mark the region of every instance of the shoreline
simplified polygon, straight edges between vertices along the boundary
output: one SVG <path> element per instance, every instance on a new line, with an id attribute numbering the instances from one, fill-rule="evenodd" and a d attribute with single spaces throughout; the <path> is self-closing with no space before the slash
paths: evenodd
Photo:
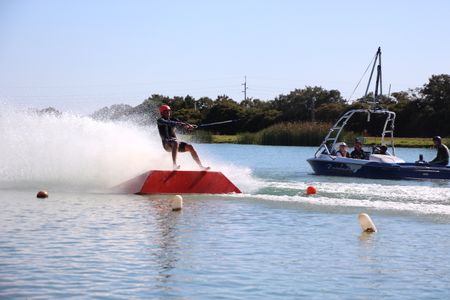
<path id="1" fill-rule="evenodd" d="M 434 146 L 431 138 L 425 138 L 417 137 L 413 138 L 405 137 L 397 137 L 399 138 L 394 138 L 395 142 L 395 147 L 408 148 L 433 148 Z M 238 135 L 212 135 L 211 139 L 211 143 L 216 144 L 226 143 L 235 144 L 244 144 L 238 142 Z M 379 144 L 380 138 L 378 137 L 366 137 L 365 145 L 369 145 L 371 146 Z M 449 144 L 449 139 L 443 139 L 444 144 Z M 319 145 L 308 145 L 313 147 Z M 278 145 L 281 146 L 286 146 L 284 145 Z"/>

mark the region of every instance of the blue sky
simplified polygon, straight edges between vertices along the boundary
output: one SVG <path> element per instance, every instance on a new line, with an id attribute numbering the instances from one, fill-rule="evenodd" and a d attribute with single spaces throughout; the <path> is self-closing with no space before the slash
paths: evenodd
<path id="1" fill-rule="evenodd" d="M 431 75 L 450 72 L 450 1 L 443 0 L 427 1 L 324 1 L 244 1 L 128 1 L 0 0 L 0 101 L 22 106 L 42 108 L 50 106 L 83 114 L 90 113 L 102 107 L 120 103 L 137 105 L 153 93 L 174 96 L 215 97 L 225 94 L 238 101 L 243 99 L 242 84 L 246 74 L 248 86 L 247 96 L 267 100 L 295 89 L 313 86 L 340 90 L 344 98 L 348 98 L 374 55 L 378 46 L 382 47 L 384 91 L 392 84 L 392 92 L 423 86 Z M 362 86 L 354 96 L 361 96 L 364 91 Z"/>

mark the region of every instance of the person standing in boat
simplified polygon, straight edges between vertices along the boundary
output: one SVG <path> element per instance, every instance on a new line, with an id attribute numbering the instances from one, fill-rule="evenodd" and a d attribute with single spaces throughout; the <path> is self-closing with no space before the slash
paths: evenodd
<path id="1" fill-rule="evenodd" d="M 449 159 L 449 150 L 447 146 L 443 144 L 442 145 L 442 140 L 440 136 L 434 136 L 433 139 L 434 144 L 437 149 L 437 154 L 435 158 L 431 161 L 428 163 L 435 165 L 439 165 L 444 166 L 448 165 Z"/>
<path id="2" fill-rule="evenodd" d="M 190 152 L 194 160 L 199 166 L 203 170 L 207 170 L 211 167 L 204 167 L 201 162 L 199 157 L 196 151 L 192 145 L 177 139 L 175 131 L 176 127 L 183 127 L 186 131 L 191 131 L 195 128 L 193 125 L 183 122 L 175 118 L 171 118 L 171 108 L 167 105 L 161 105 L 159 109 L 161 116 L 157 121 L 158 130 L 162 141 L 163 148 L 168 152 L 172 152 L 173 168 L 174 170 L 178 170 L 181 166 L 177 164 L 177 156 L 178 152 Z"/>
<path id="3" fill-rule="evenodd" d="M 362 142 L 358 140 L 356 140 L 354 146 L 354 150 L 350 153 L 351 158 L 358 159 L 367 159 L 366 156 L 366 155 L 362 148 Z"/>
<path id="4" fill-rule="evenodd" d="M 348 148 L 346 143 L 345 142 L 341 142 L 339 146 L 339 150 L 336 153 L 336 157 L 343 157 L 350 158 L 350 155 L 348 151 L 347 150 Z"/>

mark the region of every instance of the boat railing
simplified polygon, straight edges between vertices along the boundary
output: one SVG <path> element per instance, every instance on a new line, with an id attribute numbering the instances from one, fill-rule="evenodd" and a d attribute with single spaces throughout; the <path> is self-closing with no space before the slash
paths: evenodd
<path id="1" fill-rule="evenodd" d="M 317 150 L 315 154 L 316 159 L 320 154 L 326 154 L 330 156 L 334 154 L 333 151 L 338 140 L 344 128 L 353 115 L 357 113 L 367 113 L 367 121 L 370 122 L 371 114 L 387 114 L 387 117 L 385 121 L 381 137 L 381 144 L 387 144 L 385 141 L 385 137 L 388 136 L 390 137 L 389 145 L 392 149 L 392 153 L 395 157 L 394 136 L 394 126 L 396 114 L 388 110 L 382 109 L 356 109 L 345 112 L 334 125 L 330 129 L 328 133 Z"/>
<path id="2" fill-rule="evenodd" d="M 395 122 L 396 115 L 395 112 L 387 111 L 388 115 L 384 125 L 383 130 L 381 137 L 381 144 L 388 144 L 385 140 L 386 135 L 389 135 L 390 139 L 390 144 L 392 151 L 392 155 L 395 156 L 394 136 L 394 132 Z"/>

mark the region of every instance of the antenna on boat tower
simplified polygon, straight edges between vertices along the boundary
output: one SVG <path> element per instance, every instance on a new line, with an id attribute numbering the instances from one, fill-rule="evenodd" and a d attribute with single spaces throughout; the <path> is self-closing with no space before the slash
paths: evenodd
<path id="1" fill-rule="evenodd" d="M 381 47 L 378 47 L 374 60 L 371 72 L 367 86 L 365 93 L 365 97 L 367 97 L 369 91 L 370 85 L 374 71 L 375 71 L 375 65 L 377 68 L 377 72 L 375 89 L 373 97 L 373 101 L 368 102 L 372 105 L 372 109 L 376 108 L 376 104 L 378 104 L 378 99 L 382 94 L 382 79 L 381 58 Z"/>

